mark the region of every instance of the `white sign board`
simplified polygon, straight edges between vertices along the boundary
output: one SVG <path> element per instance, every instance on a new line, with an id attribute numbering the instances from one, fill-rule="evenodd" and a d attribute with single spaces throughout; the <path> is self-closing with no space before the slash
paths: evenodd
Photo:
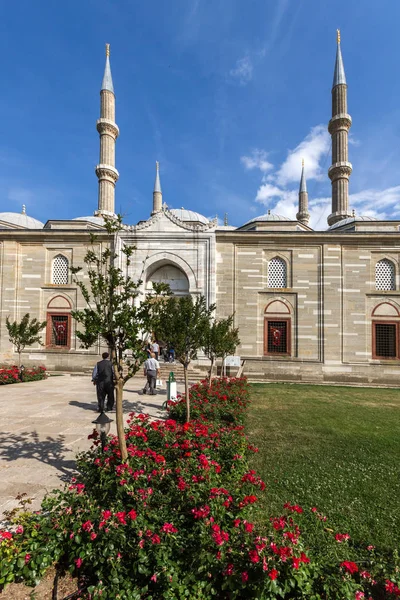
<path id="1" fill-rule="evenodd" d="M 232 355 L 231 356 L 227 356 L 225 359 L 225 366 L 234 367 L 240 367 L 241 364 L 241 360 L 240 356 L 236 356 Z"/>

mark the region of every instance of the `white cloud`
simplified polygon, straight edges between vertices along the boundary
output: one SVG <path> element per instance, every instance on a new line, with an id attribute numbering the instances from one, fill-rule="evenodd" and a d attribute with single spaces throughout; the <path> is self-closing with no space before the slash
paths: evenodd
<path id="1" fill-rule="evenodd" d="M 253 76 L 253 65 L 250 57 L 247 55 L 242 58 L 237 60 L 235 67 L 231 69 L 229 73 L 232 78 L 236 80 L 241 85 L 245 85 L 250 82 Z"/>
<path id="2" fill-rule="evenodd" d="M 331 205 L 331 197 L 323 197 L 319 198 L 309 199 L 310 227 L 316 230 L 325 230 L 327 227 L 327 217 L 331 214 L 332 210 Z"/>
<path id="3" fill-rule="evenodd" d="M 267 182 L 262 184 L 258 189 L 256 197 L 256 201 L 267 206 L 269 205 L 271 200 L 280 200 L 286 198 L 288 194 L 296 193 L 291 191 L 280 188 Z"/>
<path id="4" fill-rule="evenodd" d="M 367 189 L 357 193 L 350 195 L 349 202 L 351 207 L 354 207 L 357 215 L 368 216 L 383 220 L 388 220 L 396 218 L 400 219 L 400 186 L 394 186 L 382 190 L 372 189 Z"/>
<path id="5" fill-rule="evenodd" d="M 321 161 L 327 156 L 330 146 L 330 137 L 325 125 L 316 125 L 307 136 L 294 150 L 290 150 L 286 159 L 276 173 L 276 181 L 281 185 L 286 185 L 292 182 L 299 182 L 301 171 L 301 162 L 303 158 L 305 162 L 307 179 L 320 179 L 326 176 L 326 173 L 321 166 Z"/>
<path id="6" fill-rule="evenodd" d="M 256 168 L 265 173 L 273 168 L 273 164 L 267 160 L 267 153 L 263 150 L 257 149 L 253 149 L 251 156 L 242 156 L 240 160 L 247 170 L 251 170 Z"/>

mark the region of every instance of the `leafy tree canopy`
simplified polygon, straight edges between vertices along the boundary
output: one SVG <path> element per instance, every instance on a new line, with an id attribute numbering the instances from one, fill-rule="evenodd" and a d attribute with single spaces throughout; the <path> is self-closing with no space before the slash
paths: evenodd
<path id="1" fill-rule="evenodd" d="M 15 321 L 11 322 L 9 316 L 6 317 L 6 325 L 9 336 L 9 340 L 15 347 L 19 355 L 19 364 L 21 360 L 21 353 L 25 347 L 30 346 L 36 343 L 43 345 L 41 339 L 41 331 L 46 327 L 47 323 L 46 321 L 40 322 L 36 318 L 30 319 L 30 314 L 26 313 L 23 317 L 20 322 Z"/>

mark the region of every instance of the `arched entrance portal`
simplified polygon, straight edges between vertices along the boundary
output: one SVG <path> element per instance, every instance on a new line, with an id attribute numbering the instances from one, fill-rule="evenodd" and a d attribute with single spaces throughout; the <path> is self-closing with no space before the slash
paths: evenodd
<path id="1" fill-rule="evenodd" d="M 147 275 L 146 287 L 146 291 L 151 291 L 153 288 L 152 283 L 164 283 L 168 284 L 173 294 L 177 296 L 182 296 L 189 295 L 189 282 L 187 277 L 183 271 L 174 265 L 169 264 L 165 264 Z"/>

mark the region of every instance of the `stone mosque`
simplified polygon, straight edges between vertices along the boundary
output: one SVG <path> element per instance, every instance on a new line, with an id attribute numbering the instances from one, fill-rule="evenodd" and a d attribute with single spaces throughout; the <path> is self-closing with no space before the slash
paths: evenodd
<path id="1" fill-rule="evenodd" d="M 309 225 L 308 197 L 304 164 L 300 179 L 298 211 L 292 220 L 270 212 L 254 218 L 237 228 L 218 223 L 188 209 L 170 209 L 163 202 L 158 162 L 150 218 L 124 227 L 117 239 L 118 260 L 123 269 L 123 255 L 119 250 L 125 244 L 136 245 L 135 259 L 129 268 L 131 277 L 142 278 L 143 294 L 157 281 L 168 282 L 176 295 L 204 295 L 208 303 L 217 303 L 217 318 L 233 314 L 242 340 L 237 352 L 244 361 L 244 373 L 251 379 L 289 381 L 398 384 L 400 377 L 400 221 L 383 221 L 355 215 L 349 208 L 349 180 L 352 170 L 348 154 L 348 133 L 352 122 L 347 105 L 347 86 L 338 31 L 337 48 L 332 90 L 332 115 L 328 127 L 332 140 L 332 164 L 327 172 L 332 184 L 332 205 L 327 231 L 313 231 Z M 79 216 L 71 220 L 51 219 L 43 223 L 28 215 L 23 206 L 22 213 L 0 212 L 0 363 L 16 363 L 16 354 L 9 340 L 5 324 L 6 316 L 19 321 L 26 312 L 47 322 L 42 345 L 25 349 L 22 360 L 25 365 L 42 364 L 51 370 L 81 371 L 94 365 L 101 350 L 100 346 L 85 350 L 80 347 L 71 311 L 85 306 L 83 298 L 71 279 L 69 267 L 82 265 L 91 233 L 96 233 L 99 248 L 108 244 L 108 237 L 104 229 L 104 217 L 115 215 L 115 188 L 119 175 L 115 165 L 115 146 L 119 131 L 115 118 L 115 96 L 107 44 L 105 70 L 100 93 L 100 117 L 96 123 L 100 139 L 100 158 L 96 170 L 98 181 L 98 207 L 92 216 Z"/>

